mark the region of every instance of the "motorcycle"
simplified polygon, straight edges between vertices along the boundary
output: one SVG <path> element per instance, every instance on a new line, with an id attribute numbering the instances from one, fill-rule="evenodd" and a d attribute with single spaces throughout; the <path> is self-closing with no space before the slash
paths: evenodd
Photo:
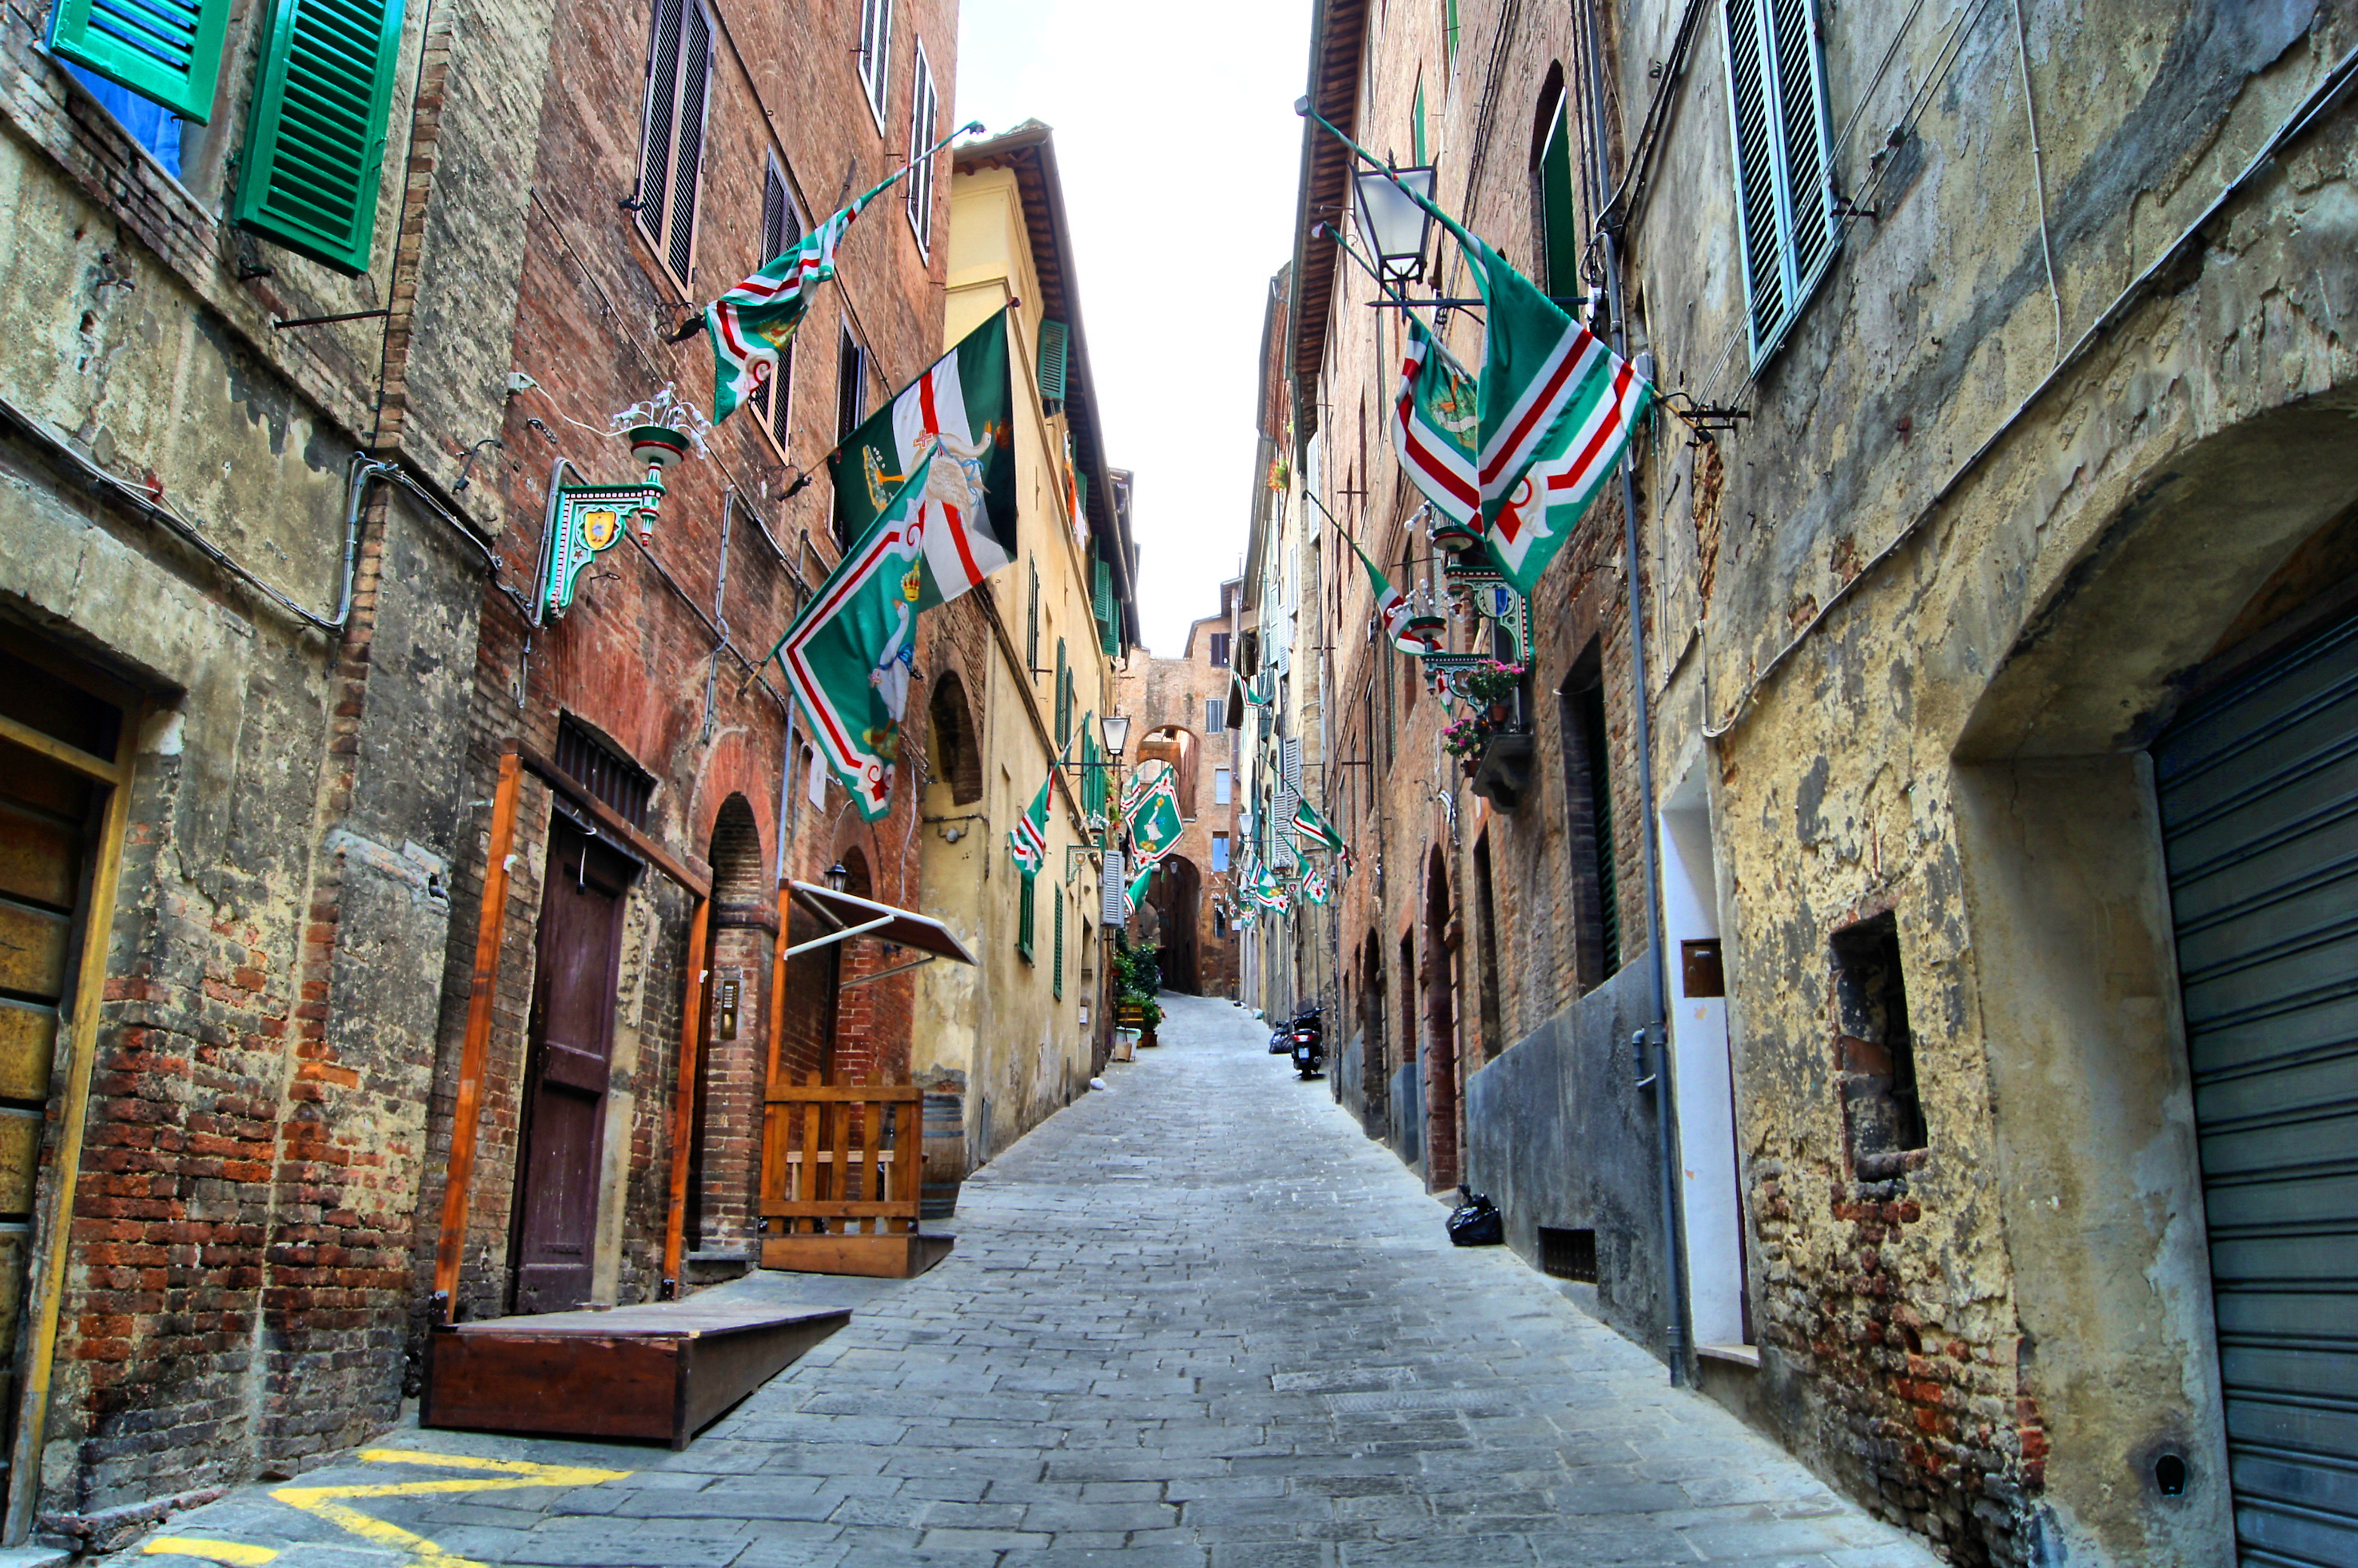
<path id="1" fill-rule="evenodd" d="M 1299 1013 L 1290 1027 L 1291 1054 L 1293 1066 L 1300 1077 L 1305 1080 L 1320 1076 L 1325 1064 L 1321 1010 L 1314 1006 Z"/>

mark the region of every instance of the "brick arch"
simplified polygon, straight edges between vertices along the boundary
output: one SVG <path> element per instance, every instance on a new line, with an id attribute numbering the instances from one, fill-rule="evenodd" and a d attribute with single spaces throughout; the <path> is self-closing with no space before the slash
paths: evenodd
<path id="1" fill-rule="evenodd" d="M 1196 777 L 1205 750 L 1197 734 L 1186 726 L 1166 722 L 1150 730 L 1139 747 L 1139 764 L 1158 759 L 1169 762 L 1174 771 L 1182 816 L 1192 818 L 1196 815 Z"/>
<path id="2" fill-rule="evenodd" d="M 934 779 L 949 786 L 953 803 L 964 806 L 980 799 L 984 789 L 980 750 L 970 707 L 960 677 L 955 673 L 943 673 L 936 677 L 927 708 L 929 730 L 928 755 Z"/>
<path id="3" fill-rule="evenodd" d="M 1427 1120 L 1426 1146 L 1428 1186 L 1435 1191 L 1457 1185 L 1459 1175 L 1458 1100 L 1459 1089 L 1451 940 L 1452 907 L 1445 855 L 1437 844 L 1429 850 L 1424 888 L 1424 1024 L 1427 1044 L 1425 1065 Z"/>
<path id="4" fill-rule="evenodd" d="M 777 929 L 758 816 L 743 792 L 729 794 L 716 813 L 706 852 L 712 873 L 712 921 L 698 1082 L 690 1141 L 688 1233 L 698 1249 L 729 1251 L 750 1246 L 757 1237 L 758 1131 L 765 1073 L 773 948 Z M 725 1009 L 729 983 L 735 985 L 734 1012 Z"/>

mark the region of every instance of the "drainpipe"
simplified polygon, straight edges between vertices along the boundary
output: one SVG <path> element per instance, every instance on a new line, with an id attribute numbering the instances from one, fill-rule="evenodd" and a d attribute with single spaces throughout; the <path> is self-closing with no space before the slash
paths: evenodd
<path id="1" fill-rule="evenodd" d="M 1624 508 L 1624 560 L 1632 655 L 1633 716 L 1641 813 L 1641 875 L 1649 951 L 1650 1012 L 1648 1024 L 1635 1041 L 1641 1067 L 1650 1059 L 1657 1112 L 1658 1151 L 1667 1303 L 1665 1349 L 1672 1386 L 1684 1386 L 1690 1327 L 1682 1236 L 1674 1091 L 1667 1041 L 1666 960 L 1658 895 L 1657 825 L 1633 459 L 1625 451 L 1619 465 Z M 1606 130 L 1602 107 L 1603 52 L 1593 7 L 1586 14 L 1588 94 L 1592 124 L 1592 169 L 1600 211 L 1611 188 L 1605 166 Z M 1616 238 L 1609 223 L 1599 233 L 1610 321 L 1616 351 L 1626 360 L 1629 351 Z"/>

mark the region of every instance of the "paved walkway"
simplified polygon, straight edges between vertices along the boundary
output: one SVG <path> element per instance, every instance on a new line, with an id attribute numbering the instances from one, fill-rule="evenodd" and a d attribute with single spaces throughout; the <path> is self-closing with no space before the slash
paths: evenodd
<path id="1" fill-rule="evenodd" d="M 729 1568 L 1029 1568 L 1115 1561 L 1134 1568 L 1410 1568 L 1736 1563 L 1799 1568 L 1928 1568 L 1932 1557 L 1844 1502 L 1705 1399 L 1670 1389 L 1659 1363 L 1579 1312 L 1505 1249 L 1454 1250 L 1417 1181 L 1333 1105 L 1324 1084 L 1297 1082 L 1247 1015 L 1225 1003 L 1170 998 L 1163 1044 L 1006 1152 L 964 1190 L 955 1257 L 918 1281 L 889 1286 L 771 1275 L 725 1288 L 787 1300 L 860 1303 L 855 1322 L 676 1455 L 663 1449 L 399 1431 L 361 1458 L 278 1487 L 256 1486 L 171 1521 L 144 1548 L 160 1560 L 361 1568 L 402 1562 Z"/>

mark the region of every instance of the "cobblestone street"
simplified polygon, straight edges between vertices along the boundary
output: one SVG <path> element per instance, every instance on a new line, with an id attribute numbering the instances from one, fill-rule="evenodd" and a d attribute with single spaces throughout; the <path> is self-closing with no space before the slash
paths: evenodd
<path id="1" fill-rule="evenodd" d="M 1171 998 L 1163 1044 L 996 1160 L 964 1189 L 951 1260 L 905 1285 L 766 1275 L 725 1288 L 779 1300 L 855 1305 L 853 1324 L 705 1433 L 687 1452 L 401 1430 L 356 1458 L 287 1483 L 251 1487 L 167 1523 L 143 1548 L 157 1557 L 315 1568 L 402 1562 L 759 1568 L 921 1563 L 1000 1568 L 1120 1560 L 1141 1568 L 1741 1563 L 1811 1568 L 1912 1568 L 1931 1556 L 1846 1503 L 1707 1400 L 1670 1388 L 1659 1363 L 1581 1313 L 1506 1249 L 1452 1249 L 1437 1206 L 1389 1152 L 1362 1138 L 1319 1083 L 1298 1083 L 1247 1015 L 1226 1003 Z"/>

